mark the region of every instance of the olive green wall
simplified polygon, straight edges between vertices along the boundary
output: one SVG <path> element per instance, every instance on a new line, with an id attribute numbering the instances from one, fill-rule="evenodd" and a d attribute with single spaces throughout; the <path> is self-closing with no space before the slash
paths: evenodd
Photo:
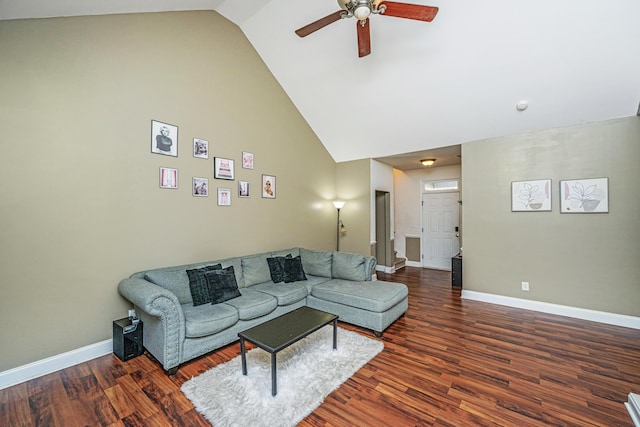
<path id="1" fill-rule="evenodd" d="M 336 165 L 237 26 L 212 11 L 11 21 L 0 22 L 0 120 L 2 156 L 0 162 L 0 243 L 0 313 L 1 371 L 111 338 L 111 320 L 126 316 L 130 305 L 116 293 L 119 280 L 139 270 L 297 246 L 321 249 L 335 248 L 335 213 Z M 150 153 L 151 119 L 179 125 L 179 154 L 177 158 Z M 213 155 L 235 159 L 236 181 L 213 180 Z M 179 168 L 179 190 L 159 189 L 159 166 Z M 261 173 L 277 176 L 277 199 L 260 198 Z M 198 198 L 191 196 L 191 178 L 209 177 L 210 197 Z M 208 139 L 211 159 L 205 160 L 192 157 L 192 138 Z M 218 187 L 232 189 L 232 207 L 217 207 L 215 194 Z M 251 182 L 251 198 L 237 199 L 237 179 Z M 242 150 L 255 153 L 255 170 L 240 168 Z M 358 224 L 346 222 L 355 231 Z"/>
<path id="2" fill-rule="evenodd" d="M 358 253 L 365 255 L 370 255 L 370 233 L 371 215 L 370 211 L 371 201 L 371 194 L 370 159 L 337 163 L 337 198 L 347 202 L 341 212 L 341 218 L 345 224 L 346 232 L 340 235 L 340 251 Z M 334 207 L 334 219 L 337 215 Z M 334 246 L 336 237 L 334 228 Z"/>
<path id="3" fill-rule="evenodd" d="M 630 117 L 602 122 L 467 143 L 462 146 L 464 249 L 463 273 L 465 290 L 520 298 L 612 313 L 640 316 L 640 262 L 640 167 L 640 117 Z M 559 200 L 559 181 L 563 179 L 609 177 L 609 214 L 560 214 Z M 552 212 L 511 212 L 511 181 L 548 178 L 552 180 Z M 521 291 L 521 281 L 530 282 L 530 292 Z"/>

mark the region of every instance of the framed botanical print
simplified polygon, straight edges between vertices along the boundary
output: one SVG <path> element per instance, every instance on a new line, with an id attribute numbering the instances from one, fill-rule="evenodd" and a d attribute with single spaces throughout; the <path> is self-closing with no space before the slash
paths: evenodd
<path id="1" fill-rule="evenodd" d="M 517 181 L 511 182 L 511 208 L 512 212 L 548 212 L 552 210 L 551 205 L 551 179 L 537 180 Z"/>
<path id="2" fill-rule="evenodd" d="M 565 180 L 560 181 L 560 197 L 561 213 L 609 213 L 608 200 L 608 178 L 593 178 L 589 179 Z"/>

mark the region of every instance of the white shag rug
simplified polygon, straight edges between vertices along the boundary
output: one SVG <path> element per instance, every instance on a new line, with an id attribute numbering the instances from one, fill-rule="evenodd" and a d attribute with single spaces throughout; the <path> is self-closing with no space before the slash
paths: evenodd
<path id="1" fill-rule="evenodd" d="M 362 336 L 354 332 L 338 328 L 337 350 L 333 350 L 333 325 L 328 325 L 289 347 L 277 353 L 277 396 L 271 396 L 271 355 L 262 349 L 254 348 L 247 352 L 247 376 L 242 375 L 241 356 L 215 367 L 184 383 L 181 389 L 200 413 L 216 427 L 231 426 L 294 426 L 321 404 L 327 396 L 382 350 L 384 346 L 382 342 Z"/>

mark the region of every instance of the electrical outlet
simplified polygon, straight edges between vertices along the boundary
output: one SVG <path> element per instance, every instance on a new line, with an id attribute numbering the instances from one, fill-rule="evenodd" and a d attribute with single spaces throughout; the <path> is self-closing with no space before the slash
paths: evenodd
<path id="1" fill-rule="evenodd" d="M 135 309 L 129 309 L 128 312 L 128 317 L 132 318 L 136 317 L 136 314 Z"/>
<path id="2" fill-rule="evenodd" d="M 521 287 L 523 291 L 529 291 L 529 282 L 521 282 Z"/>

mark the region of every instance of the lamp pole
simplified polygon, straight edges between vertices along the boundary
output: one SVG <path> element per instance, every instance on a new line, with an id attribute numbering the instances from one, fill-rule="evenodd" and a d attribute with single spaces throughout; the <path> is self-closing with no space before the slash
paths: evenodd
<path id="1" fill-rule="evenodd" d="M 336 226 L 337 232 L 337 251 L 339 251 L 340 241 L 340 212 L 341 208 L 337 208 L 338 215 L 337 224 L 337 228 Z"/>

